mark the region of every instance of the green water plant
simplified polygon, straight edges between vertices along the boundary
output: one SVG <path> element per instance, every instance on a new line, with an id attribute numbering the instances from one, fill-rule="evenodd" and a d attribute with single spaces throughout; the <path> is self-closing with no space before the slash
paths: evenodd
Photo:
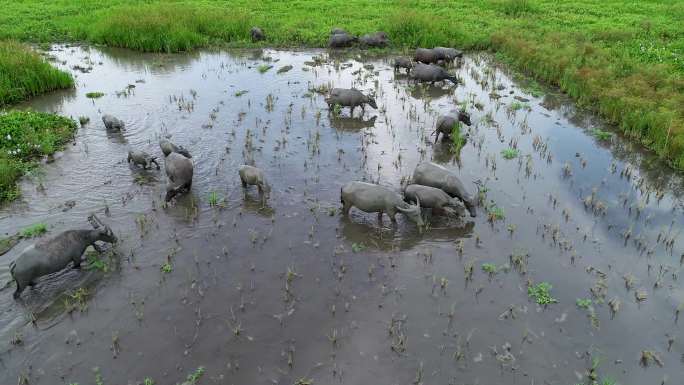
<path id="1" fill-rule="evenodd" d="M 535 285 L 530 285 L 528 288 L 528 296 L 534 299 L 537 304 L 542 305 L 546 305 L 559 302 L 551 296 L 550 292 L 552 288 L 551 284 L 547 282 L 542 282 Z"/>

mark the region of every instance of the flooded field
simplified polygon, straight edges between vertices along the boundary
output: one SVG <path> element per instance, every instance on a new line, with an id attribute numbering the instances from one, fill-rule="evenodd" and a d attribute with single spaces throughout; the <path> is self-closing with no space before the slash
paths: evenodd
<path id="1" fill-rule="evenodd" d="M 393 71 L 390 57 L 375 57 L 353 52 L 337 56 L 325 51 L 233 51 L 164 56 L 92 48 L 55 46 L 51 54 L 77 76 L 77 89 L 40 97 L 21 107 L 87 118 L 71 146 L 22 182 L 23 199 L 0 210 L 0 233 L 6 237 L 33 223 L 46 222 L 49 236 L 70 228 L 90 228 L 86 218 L 92 211 L 112 227 L 120 241 L 88 269 L 64 271 L 44 278 L 15 302 L 12 283 L 0 292 L 0 384 L 136 384 L 150 378 L 157 384 L 195 383 L 324 384 L 576 384 L 611 378 L 622 384 L 678 384 L 684 375 L 683 290 L 678 279 L 684 257 L 684 182 L 666 167 L 617 136 L 609 137 L 600 122 L 574 108 L 563 95 L 514 78 L 483 54 L 469 55 L 454 69 L 464 84 L 417 85 Z M 396 226 L 353 208 L 350 218 L 341 215 L 340 187 L 352 179 L 376 182 L 400 191 L 419 162 L 431 160 L 454 170 L 480 201 L 476 217 L 454 218 L 427 215 L 431 227 L 422 234 L 400 214 Z M 192 190 L 167 206 L 164 202 L 166 179 L 158 141 L 166 137 L 192 152 L 195 170 Z M 458 155 L 450 142 L 433 142 L 436 117 L 461 106 L 472 115 L 467 140 Z M 375 95 L 379 109 L 329 111 L 322 94 L 331 87 L 354 87 Z M 245 162 L 263 168 L 273 189 L 265 207 L 254 189 L 243 191 L 236 168 Z M 128 149 L 144 150 L 159 157 L 162 170 L 142 170 L 126 162 Z M 10 281 L 9 264 L 32 240 L 25 240 L 0 258 L 0 282 Z M 124 120 L 127 129 L 121 134 L 107 133 L 100 118 L 105 112 Z M 527 291 L 546 281 L 552 286 L 548 305 L 539 305 Z M 104 92 L 103 98 L 87 98 L 89 92 Z"/>

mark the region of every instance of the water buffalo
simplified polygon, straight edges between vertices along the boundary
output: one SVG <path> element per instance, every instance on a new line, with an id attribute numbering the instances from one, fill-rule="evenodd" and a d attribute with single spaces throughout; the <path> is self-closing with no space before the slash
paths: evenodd
<path id="1" fill-rule="evenodd" d="M 353 117 L 353 110 L 358 106 L 360 106 L 365 113 L 365 104 L 369 104 L 372 108 L 377 109 L 376 101 L 372 97 L 364 95 L 361 91 L 353 88 L 349 89 L 333 88 L 325 100 L 329 108 L 335 105 L 345 106 L 351 108 L 351 114 Z"/>
<path id="2" fill-rule="evenodd" d="M 439 60 L 450 62 L 458 58 L 463 58 L 463 52 L 459 50 L 453 48 L 443 47 L 436 47 L 432 49 L 436 54 Z"/>
<path id="3" fill-rule="evenodd" d="M 458 84 L 458 79 L 454 76 L 450 74 L 443 68 L 437 65 L 417 63 L 414 67 L 412 71 L 410 77 L 418 81 L 425 82 L 429 82 L 433 84 L 438 81 L 448 80 L 455 84 Z"/>
<path id="4" fill-rule="evenodd" d="M 358 38 L 349 34 L 345 32 L 341 33 L 332 34 L 329 39 L 328 47 L 333 48 L 338 48 L 349 47 L 353 45 L 354 43 L 358 41 Z"/>
<path id="5" fill-rule="evenodd" d="M 400 212 L 406 215 L 408 219 L 415 222 L 421 232 L 424 226 L 421 212 L 419 200 L 416 205 L 411 205 L 407 203 L 402 199 L 401 195 L 385 187 L 379 185 L 356 181 L 345 184 L 341 189 L 341 201 L 343 205 L 343 214 L 348 215 L 351 208 L 355 207 L 365 212 L 378 212 L 378 219 L 382 221 L 382 216 L 383 212 L 388 214 L 392 222 L 396 223 L 395 215 Z"/>
<path id="6" fill-rule="evenodd" d="M 384 32 L 375 32 L 377 33 L 363 35 L 359 39 L 360 43 L 365 46 L 374 47 L 384 47 L 389 44 L 389 40 L 387 36 Z"/>
<path id="7" fill-rule="evenodd" d="M 414 171 L 412 183 L 433 187 L 441 189 L 451 196 L 460 198 L 464 203 L 472 218 L 476 216 L 476 201 L 475 196 L 469 193 L 456 174 L 442 166 L 431 162 L 425 162 L 418 165 Z"/>
<path id="8" fill-rule="evenodd" d="M 181 153 L 171 152 L 165 159 L 165 167 L 166 173 L 171 183 L 168 184 L 165 200 L 167 203 L 176 195 L 183 190 L 188 190 L 192 187 L 193 169 L 193 164 L 192 160 L 180 154 Z"/>
<path id="9" fill-rule="evenodd" d="M 128 163 L 133 162 L 134 165 L 142 166 L 145 170 L 154 163 L 159 171 L 160 167 L 156 160 L 156 157 L 151 156 L 147 153 L 143 151 L 129 150 L 127 159 Z"/>
<path id="10" fill-rule="evenodd" d="M 107 130 L 118 131 L 124 130 L 125 128 L 125 123 L 119 119 L 109 114 L 106 114 L 102 116 L 102 120 Z"/>
<path id="11" fill-rule="evenodd" d="M 118 240 L 110 228 L 104 225 L 93 215 L 90 219 L 94 226 L 99 227 L 93 230 L 71 230 L 65 231 L 51 238 L 41 240 L 26 248 L 10 266 L 10 273 L 16 284 L 16 290 L 13 295 L 17 300 L 25 288 L 34 285 L 37 278 L 63 270 L 71 261 L 76 269 L 80 268 L 81 258 L 87 247 L 91 245 L 97 250 L 102 250 L 94 243 L 100 241 L 114 244 Z M 93 221 L 99 222 L 97 226 Z"/>
<path id="12" fill-rule="evenodd" d="M 461 122 L 469 126 L 471 125 L 470 116 L 467 112 L 458 110 L 460 111 L 452 111 L 444 115 L 439 116 L 437 120 L 436 125 L 435 133 L 436 135 L 435 140 L 435 144 L 437 141 L 441 133 L 445 137 L 450 137 L 454 127 L 458 123 L 456 122 Z"/>
<path id="13" fill-rule="evenodd" d="M 256 167 L 248 165 L 243 165 L 239 167 L 239 174 L 243 188 L 245 188 L 250 185 L 256 185 L 260 195 L 268 195 L 272 189 L 268 183 L 262 170 Z"/>
<path id="14" fill-rule="evenodd" d="M 440 60 L 440 56 L 435 50 L 426 48 L 417 48 L 414 55 L 414 60 L 421 63 L 428 64 L 436 63 Z"/>
<path id="15" fill-rule="evenodd" d="M 464 204 L 459 198 L 450 196 L 445 192 L 438 188 L 416 184 L 412 184 L 407 186 L 404 192 L 404 201 L 411 203 L 420 202 L 422 208 L 430 208 L 434 211 L 443 212 L 448 211 L 454 214 L 461 216 L 465 214 L 466 208 Z"/>
<path id="16" fill-rule="evenodd" d="M 408 58 L 402 57 L 398 57 L 394 59 L 393 65 L 395 72 L 402 68 L 406 69 L 406 70 L 408 74 L 413 67 L 414 67 L 414 63 Z"/>
<path id="17" fill-rule="evenodd" d="M 172 153 L 177 153 L 182 155 L 187 158 L 192 158 L 191 154 L 183 147 L 175 144 L 168 140 L 164 139 L 159 142 L 161 150 L 165 157 Z"/>
<path id="18" fill-rule="evenodd" d="M 251 38 L 253 42 L 260 41 L 265 39 L 265 35 L 261 29 L 261 28 L 255 26 L 251 28 L 250 33 Z"/>

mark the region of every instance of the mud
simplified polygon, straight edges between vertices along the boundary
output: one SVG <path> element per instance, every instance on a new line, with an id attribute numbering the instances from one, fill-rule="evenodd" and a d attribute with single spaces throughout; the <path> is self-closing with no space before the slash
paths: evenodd
<path id="1" fill-rule="evenodd" d="M 653 157 L 616 135 L 601 141 L 591 133 L 606 126 L 551 89 L 540 94 L 481 54 L 467 55 L 456 72 L 464 85 L 421 86 L 392 71 L 392 58 L 366 56 L 357 52 L 332 56 L 324 51 L 232 51 L 163 56 L 97 48 L 55 46 L 50 53 L 64 69 L 93 67 L 88 73 L 73 70 L 78 88 L 40 97 L 20 107 L 90 118 L 67 149 L 22 184 L 23 198 L 0 211 L 0 234 L 6 237 L 35 222 L 47 222 L 49 236 L 67 228 L 88 227 L 87 214 L 97 212 L 121 240 L 103 259 L 107 268 L 65 271 L 43 279 L 17 302 L 12 299 L 13 284 L 0 291 L 0 383 L 94 383 L 98 375 L 105 384 L 141 383 L 147 376 L 159 384 L 180 383 L 200 367 L 206 368 L 200 383 L 312 383 L 572 384 L 610 377 L 622 384 L 677 383 L 684 373 L 684 336 L 677 315 L 684 310 L 684 292 L 678 280 L 684 251 L 681 231 L 683 223 L 682 180 Z M 422 235 L 400 214 L 398 226 L 353 209 L 351 219 L 340 216 L 340 186 L 350 180 L 372 181 L 399 189 L 421 160 L 432 160 L 455 169 L 473 192 L 480 185 L 482 202 L 476 219 L 431 218 L 431 229 Z M 169 206 L 162 205 L 166 181 L 163 170 L 142 170 L 126 163 L 128 149 L 143 150 L 162 159 L 157 143 L 164 136 L 192 152 L 196 172 L 191 191 Z M 379 109 L 334 116 L 314 88 L 353 87 L 375 94 Z M 431 136 L 438 115 L 465 105 L 473 123 L 460 155 Z M 273 189 L 265 207 L 254 190 L 243 192 L 236 168 L 245 162 L 263 168 Z M 549 281 L 556 303 L 540 306 L 527 296 L 527 285 Z M 8 265 L 32 240 L 24 240 L 0 258 L 0 282 L 9 281 Z M 105 112 L 125 121 L 123 133 L 107 132 L 100 121 Z M 518 156 L 507 161 L 501 151 L 516 147 Z M 263 64 L 292 70 L 259 72 Z M 576 305 L 576 299 L 593 299 L 589 309 Z M 496 273 L 482 271 L 483 263 L 496 264 Z M 87 99 L 86 92 L 105 92 L 100 99 Z"/>

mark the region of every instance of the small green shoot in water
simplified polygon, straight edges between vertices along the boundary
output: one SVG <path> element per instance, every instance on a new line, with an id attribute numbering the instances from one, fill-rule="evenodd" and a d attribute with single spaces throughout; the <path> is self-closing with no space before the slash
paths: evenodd
<path id="1" fill-rule="evenodd" d="M 263 65 L 259 65 L 257 68 L 258 71 L 263 74 L 273 67 L 272 65 L 262 64 Z"/>
<path id="2" fill-rule="evenodd" d="M 453 127 L 451 133 L 451 152 L 455 154 L 459 154 L 466 141 L 464 137 L 461 134 L 461 126 L 459 121 Z"/>
<path id="3" fill-rule="evenodd" d="M 339 104 L 335 104 L 332 111 L 334 116 L 338 116 L 340 113 L 342 108 Z"/>
<path id="4" fill-rule="evenodd" d="M 88 123 L 89 123 L 90 119 L 89 117 L 85 116 L 80 116 L 79 118 L 79 122 L 81 126 L 83 126 Z"/>
<path id="5" fill-rule="evenodd" d="M 168 261 L 161 265 L 161 266 L 160 270 L 164 273 L 171 273 L 173 269 L 173 267 L 170 262 L 169 263 Z"/>
<path id="6" fill-rule="evenodd" d="M 38 223 L 25 228 L 21 231 L 21 236 L 24 238 L 31 238 L 43 234 L 47 231 L 47 225 L 43 223 Z"/>
<path id="7" fill-rule="evenodd" d="M 514 101 L 509 107 L 509 109 L 513 111 L 517 111 L 525 108 L 529 109 L 529 105 L 525 104 L 527 103 L 522 103 L 518 101 Z"/>
<path id="8" fill-rule="evenodd" d="M 210 206 L 213 207 L 217 206 L 219 203 L 220 198 L 216 192 L 212 191 L 209 195 L 208 200 Z"/>
<path id="9" fill-rule="evenodd" d="M 606 141 L 611 139 L 612 137 L 612 133 L 607 131 L 602 130 L 597 128 L 594 128 L 591 132 L 591 134 L 601 141 Z"/>
<path id="10" fill-rule="evenodd" d="M 186 381 L 181 385 L 196 385 L 202 377 L 205 371 L 205 367 L 199 366 L 192 374 L 188 375 Z"/>
<path id="11" fill-rule="evenodd" d="M 155 383 L 152 378 L 148 377 L 147 376 L 144 380 L 143 385 L 155 385 Z"/>
<path id="12" fill-rule="evenodd" d="M 534 298 L 537 304 L 542 305 L 557 303 L 558 301 L 550 295 L 550 291 L 553 287 L 547 282 L 542 282 L 538 284 L 528 287 L 528 296 Z"/>
<path id="13" fill-rule="evenodd" d="M 519 156 L 519 150 L 517 149 L 512 148 L 509 148 L 502 150 L 501 153 L 504 158 L 508 160 L 513 159 Z"/>
<path id="14" fill-rule="evenodd" d="M 592 304 L 592 300 L 590 299 L 579 299 L 579 297 L 576 301 L 576 305 L 581 308 L 585 309 L 589 309 Z"/>
<path id="15" fill-rule="evenodd" d="M 105 95 L 103 92 L 90 92 L 86 93 L 86 95 L 87 98 L 95 99 L 99 98 Z"/>
<path id="16" fill-rule="evenodd" d="M 234 93 L 235 97 L 239 97 L 249 92 L 247 91 L 249 90 L 241 90 Z"/>
<path id="17" fill-rule="evenodd" d="M 496 220 L 501 220 L 505 219 L 505 216 L 503 208 L 496 206 L 494 206 L 489 209 L 488 215 L 489 213 L 489 220 L 492 222 Z"/>
<path id="18" fill-rule="evenodd" d="M 97 270 L 102 272 L 106 272 L 109 270 L 109 266 L 106 262 L 99 258 L 98 254 L 96 253 L 88 253 L 86 256 L 87 264 L 86 270 Z"/>
<path id="19" fill-rule="evenodd" d="M 363 251 L 366 247 L 364 243 L 353 243 L 352 246 L 352 250 L 355 254 L 356 253 Z"/>
<path id="20" fill-rule="evenodd" d="M 497 268 L 496 264 L 490 263 L 483 263 L 481 267 L 483 271 L 491 275 L 496 274 L 497 272 Z"/>

